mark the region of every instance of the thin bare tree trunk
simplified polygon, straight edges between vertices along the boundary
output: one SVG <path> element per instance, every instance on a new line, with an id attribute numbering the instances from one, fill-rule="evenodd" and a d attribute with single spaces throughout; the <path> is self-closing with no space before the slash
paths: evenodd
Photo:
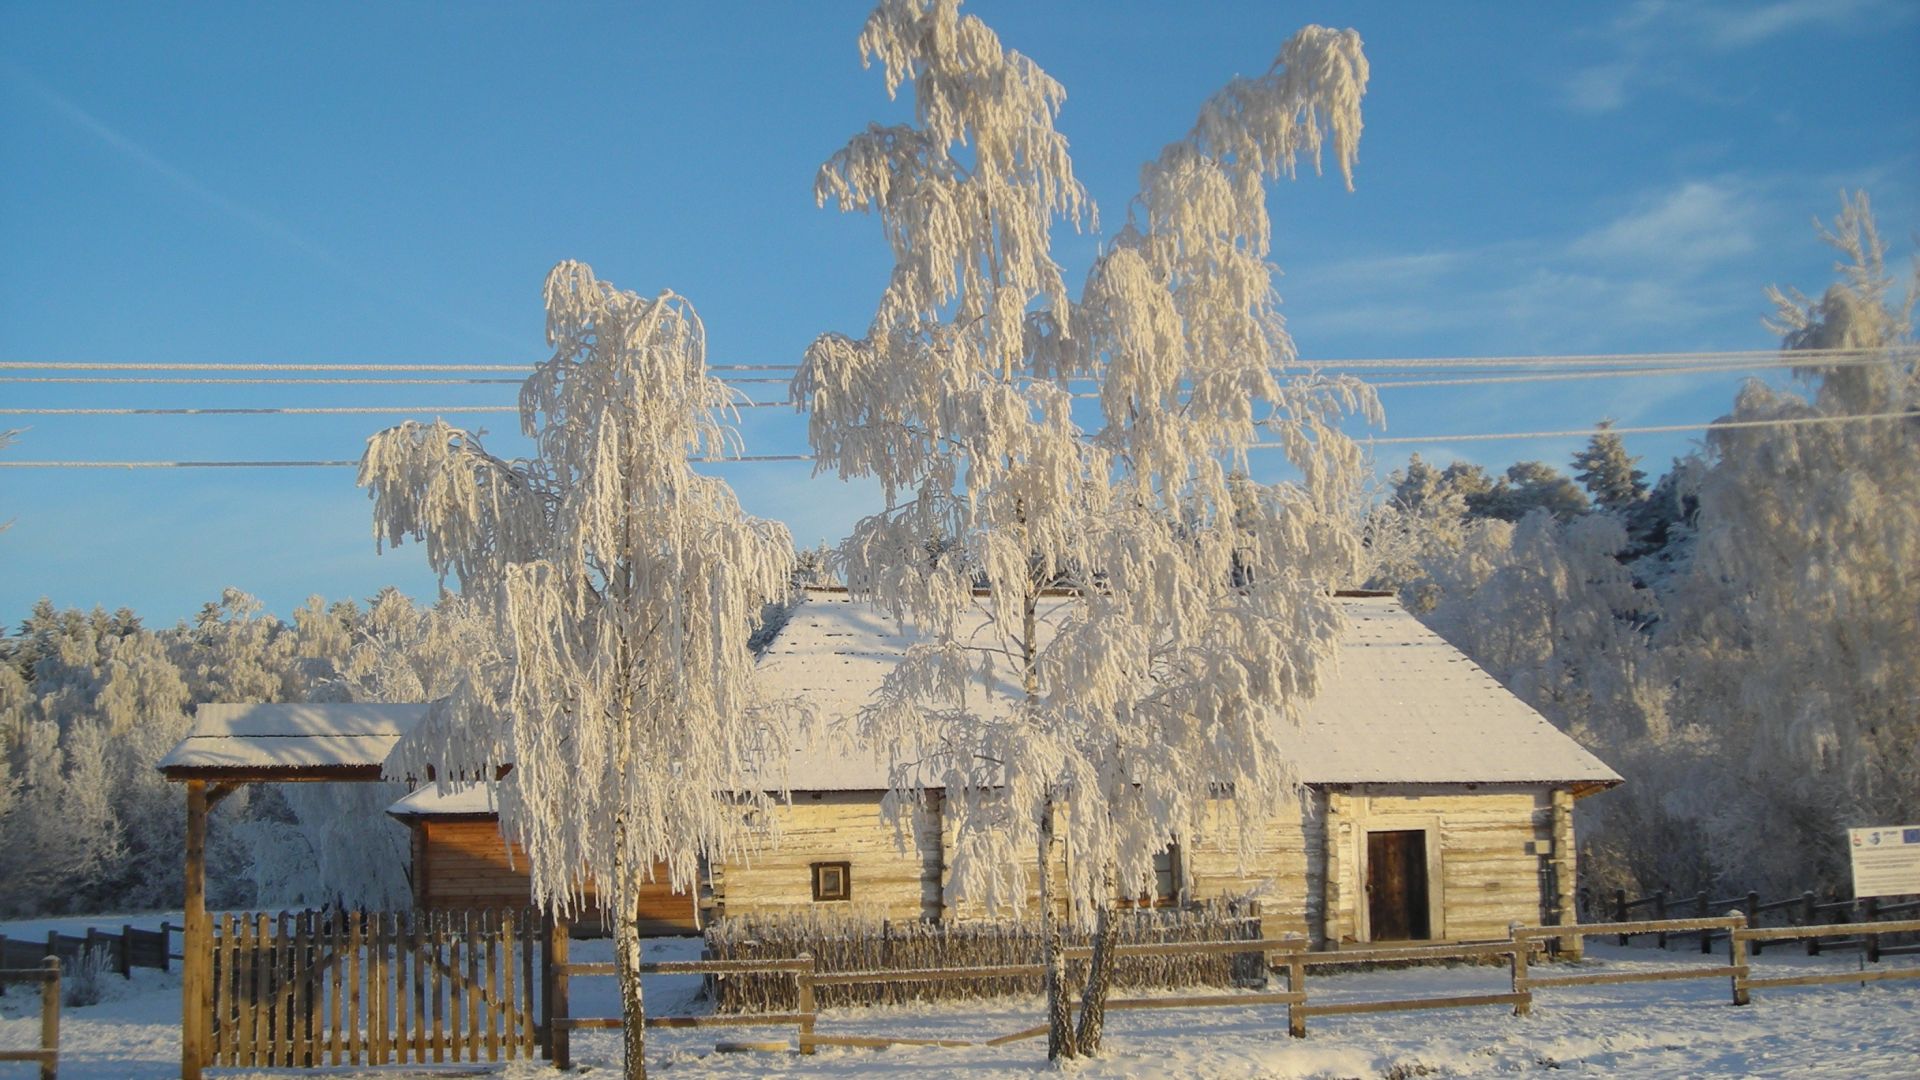
<path id="1" fill-rule="evenodd" d="M 625 846 L 627 825 L 623 818 L 616 820 L 616 845 L 614 855 L 615 878 L 618 883 L 614 888 L 616 899 L 606 910 L 614 920 L 616 968 L 622 1011 L 624 1074 L 627 1080 L 646 1080 L 645 1044 L 645 1010 L 640 969 L 642 950 L 636 917 L 637 907 L 624 902 L 628 890 L 620 885 L 634 881 L 634 871 L 626 865 Z"/>
<path id="2" fill-rule="evenodd" d="M 1072 1027 L 1069 1000 L 1067 996 L 1067 974 L 1062 933 L 1055 909 L 1050 875 L 1051 853 L 1054 840 L 1050 804 L 1046 808 L 1039 839 L 1040 913 L 1045 972 L 1043 977 L 1047 1000 L 1049 1029 L 1048 1060 L 1070 1059 L 1078 1056 L 1079 1050 Z"/>
<path id="3" fill-rule="evenodd" d="M 1098 909 L 1096 930 L 1086 983 L 1081 999 L 1081 1010 L 1075 1042 L 1079 1054 L 1090 1055 L 1098 1051 L 1102 1039 L 1106 1003 L 1110 992 L 1116 959 L 1115 951 L 1119 929 L 1110 904 L 1103 903 Z"/>
<path id="4" fill-rule="evenodd" d="M 616 912 L 615 936 L 618 976 L 623 1018 L 623 1045 L 626 1080 L 646 1080 L 645 1046 L 645 1012 L 642 983 L 639 968 L 641 961 L 641 941 L 636 923 L 630 913 Z"/>

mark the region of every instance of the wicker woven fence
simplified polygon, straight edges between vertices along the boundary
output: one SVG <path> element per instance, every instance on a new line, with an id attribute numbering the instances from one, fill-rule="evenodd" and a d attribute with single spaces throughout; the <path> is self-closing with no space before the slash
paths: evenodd
<path id="1" fill-rule="evenodd" d="M 719 960 L 775 960 L 811 954 L 820 973 L 1032 965 L 1041 958 L 1042 945 L 1036 924 L 1012 921 L 949 923 L 879 921 L 811 912 L 795 916 L 726 918 L 706 929 L 706 957 Z M 1212 942 L 1260 939 L 1261 924 L 1255 904 L 1222 904 L 1197 909 L 1130 912 L 1118 915 L 1121 944 Z M 1123 957 L 1116 962 L 1115 985 L 1122 988 L 1226 987 L 1264 984 L 1266 965 L 1260 953 Z M 1038 974 L 919 982 L 819 986 L 819 1007 L 884 1004 L 1041 993 Z M 717 1012 L 782 1012 L 797 1008 L 796 982 L 787 974 L 753 972 L 712 977 Z M 1069 947 L 1089 944 L 1088 933 L 1070 931 L 1064 936 Z"/>

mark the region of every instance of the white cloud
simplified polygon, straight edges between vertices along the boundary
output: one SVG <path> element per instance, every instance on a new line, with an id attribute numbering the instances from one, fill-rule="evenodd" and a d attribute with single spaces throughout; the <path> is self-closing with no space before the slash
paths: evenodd
<path id="1" fill-rule="evenodd" d="M 1730 53 L 1751 48 L 1787 34 L 1817 30 L 1838 33 L 1878 32 L 1909 21 L 1920 8 L 1893 0 L 1779 0 L 1761 5 L 1677 4 L 1651 0 L 1630 6 L 1596 34 L 1611 44 L 1612 58 L 1572 71 L 1559 87 L 1565 105 L 1578 112 L 1601 113 L 1617 110 L 1637 95 L 1658 87 L 1711 96 L 1707 89 L 1679 75 L 1695 68 L 1701 53 Z"/>
<path id="2" fill-rule="evenodd" d="M 1869 24 L 1885 25 L 1905 16 L 1900 7 L 1877 0 L 1780 0 L 1757 8 L 1734 9 L 1703 6 L 1693 10 L 1692 14 L 1708 43 L 1723 50 L 1746 48 L 1781 34 L 1812 27 L 1847 29 L 1862 28 Z"/>
<path id="3" fill-rule="evenodd" d="M 1753 251 L 1756 210 L 1753 200 L 1728 182 L 1695 180 L 1643 204 L 1631 212 L 1573 242 L 1569 251 L 1576 256 L 1616 260 L 1643 260 L 1674 265 L 1700 265 Z"/>
<path id="4" fill-rule="evenodd" d="M 1575 72 L 1563 88 L 1567 104 L 1578 111 L 1593 113 L 1608 112 L 1619 108 L 1627 102 L 1629 84 L 1638 74 L 1637 66 L 1625 61 L 1586 68 Z"/>

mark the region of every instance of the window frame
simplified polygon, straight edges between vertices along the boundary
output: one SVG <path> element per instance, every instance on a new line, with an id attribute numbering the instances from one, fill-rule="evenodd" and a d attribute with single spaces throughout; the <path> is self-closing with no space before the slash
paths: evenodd
<path id="1" fill-rule="evenodd" d="M 810 863 L 811 891 L 813 901 L 821 903 L 850 902 L 852 897 L 851 864 L 847 861 L 825 861 Z M 838 895 L 825 895 L 823 888 L 823 871 L 837 871 L 840 876 L 840 887 Z"/>

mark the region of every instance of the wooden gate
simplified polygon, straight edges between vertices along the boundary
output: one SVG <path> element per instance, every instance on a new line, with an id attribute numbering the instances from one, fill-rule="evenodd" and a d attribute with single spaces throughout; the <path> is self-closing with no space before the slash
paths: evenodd
<path id="1" fill-rule="evenodd" d="M 536 942 L 543 924 L 535 911 L 520 909 L 497 911 L 424 911 L 409 913 L 319 912 L 224 915 L 215 921 L 212 937 L 212 1013 L 207 1065 L 272 1067 L 512 1060 L 535 1054 L 538 1032 L 535 986 Z"/>

